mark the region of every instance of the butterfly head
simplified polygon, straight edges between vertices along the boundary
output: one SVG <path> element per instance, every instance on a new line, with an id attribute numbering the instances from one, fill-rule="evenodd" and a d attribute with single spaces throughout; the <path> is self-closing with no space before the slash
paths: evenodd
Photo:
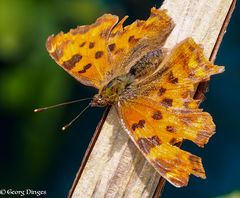
<path id="1" fill-rule="evenodd" d="M 103 106 L 111 105 L 115 103 L 116 99 L 117 96 L 111 92 L 112 91 L 108 88 L 106 88 L 104 89 L 97 94 L 95 95 L 94 96 L 90 104 L 92 106 L 105 107 Z"/>
<path id="2" fill-rule="evenodd" d="M 90 104 L 92 107 L 104 107 L 111 104 L 108 99 L 99 93 L 99 94 L 94 95 L 94 96 Z"/>
<path id="3" fill-rule="evenodd" d="M 91 106 L 99 106 L 101 107 L 114 104 L 117 100 L 118 102 L 119 97 L 127 86 L 129 81 L 127 77 L 125 76 L 120 76 L 118 77 L 117 77 L 111 81 L 99 91 L 99 93 L 94 96 L 92 101 L 91 102 Z"/>

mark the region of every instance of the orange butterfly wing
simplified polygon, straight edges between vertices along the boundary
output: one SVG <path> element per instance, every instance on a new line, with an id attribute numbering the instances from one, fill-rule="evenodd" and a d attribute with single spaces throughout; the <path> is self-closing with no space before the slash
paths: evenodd
<path id="1" fill-rule="evenodd" d="M 113 70 L 119 74 L 123 74 L 127 73 L 131 66 L 139 59 L 149 51 L 153 51 L 155 49 L 160 49 L 163 45 L 168 36 L 171 32 L 174 27 L 174 24 L 171 18 L 166 14 L 166 10 L 159 10 L 153 7 L 151 10 L 151 15 L 146 21 L 142 20 L 137 20 L 133 23 L 123 28 L 122 26 L 127 17 L 123 18 L 118 24 L 112 31 L 109 38 L 109 46 L 114 46 L 110 52 L 110 61 L 113 66 Z"/>
<path id="2" fill-rule="evenodd" d="M 61 33 L 55 36 L 50 36 L 47 41 L 46 46 L 51 56 L 59 65 L 83 84 L 93 86 L 100 89 L 112 79 L 126 72 L 125 66 L 129 68 L 128 64 L 120 64 L 126 59 L 131 56 L 131 60 L 135 58 L 130 55 L 130 51 L 134 51 L 135 47 L 144 40 L 155 37 L 156 39 L 157 36 L 159 41 L 164 42 L 171 31 L 173 27 L 173 21 L 167 16 L 166 11 L 162 11 L 154 8 L 151 11 L 151 16 L 145 21 L 137 21 L 123 28 L 122 25 L 127 17 L 124 17 L 117 25 L 118 17 L 110 14 L 106 14 L 98 18 L 96 22 L 90 25 L 78 27 L 65 34 Z"/>
<path id="3" fill-rule="evenodd" d="M 118 21 L 118 17 L 110 14 L 105 14 L 96 20 L 96 22 L 90 25 L 84 26 L 80 26 L 75 29 L 70 30 L 67 34 L 59 33 L 58 35 L 49 37 L 46 44 L 47 49 L 52 57 L 59 65 L 83 84 L 93 86 L 100 89 L 102 82 L 106 79 L 106 74 L 111 66 L 108 62 L 106 47 L 107 43 L 107 39 L 113 27 Z"/>
<path id="4" fill-rule="evenodd" d="M 164 59 L 157 72 L 150 76 L 142 82 L 135 84 L 132 88 L 130 92 L 125 94 L 124 99 L 120 100 L 118 104 L 118 109 L 122 124 L 134 142 L 148 160 L 162 176 L 175 186 L 179 187 L 187 185 L 190 173 L 205 179 L 205 173 L 201 161 L 202 159 L 175 146 L 184 139 L 190 140 L 202 147 L 206 144 L 214 132 L 215 126 L 210 115 L 198 108 L 199 101 L 193 100 L 192 95 L 195 84 L 204 80 L 208 80 L 211 75 L 219 73 L 223 71 L 223 67 L 214 66 L 203 56 L 203 51 L 193 40 L 189 38 L 177 45 L 168 56 Z"/>

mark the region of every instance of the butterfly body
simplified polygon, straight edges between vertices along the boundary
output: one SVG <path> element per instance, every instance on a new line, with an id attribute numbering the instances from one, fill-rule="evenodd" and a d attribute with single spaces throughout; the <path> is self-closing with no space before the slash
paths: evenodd
<path id="1" fill-rule="evenodd" d="M 123 75 L 116 77 L 112 80 L 105 86 L 100 90 L 99 89 L 99 93 L 94 96 L 92 101 L 91 102 L 91 106 L 96 106 L 103 107 L 108 105 L 112 105 L 116 103 L 119 99 L 122 94 L 133 81 L 133 76 L 128 74 L 127 75 Z"/>
<path id="2" fill-rule="evenodd" d="M 118 24 L 118 17 L 110 14 L 105 14 L 91 25 L 78 27 L 65 34 L 61 33 L 55 36 L 50 36 L 46 44 L 47 49 L 54 60 L 65 70 L 83 84 L 97 88 L 98 92 L 91 102 L 91 106 L 101 106 L 114 105 L 117 109 L 120 122 L 123 128 L 137 147 L 156 170 L 162 176 L 175 186 L 180 187 L 187 185 L 190 173 L 202 178 L 206 178 L 201 158 L 181 149 L 176 146 L 185 139 L 189 140 L 202 147 L 207 143 L 210 137 L 214 134 L 215 128 L 211 115 L 199 108 L 199 101 L 193 98 L 194 90 L 198 83 L 209 80 L 210 76 L 224 71 L 224 67 L 214 65 L 205 58 L 203 50 L 192 38 L 187 38 L 179 43 L 171 50 L 167 52 L 163 48 L 164 43 L 174 27 L 174 21 L 166 14 L 167 10 L 159 10 L 152 7 L 150 16 L 146 21 L 138 20 L 123 28 L 123 23 L 128 17 L 124 17 Z"/>
<path id="3" fill-rule="evenodd" d="M 134 93 L 131 91 L 134 90 L 134 85 L 131 85 L 135 82 L 136 83 L 142 79 L 146 78 L 156 70 L 164 57 L 162 49 L 156 49 L 158 50 L 151 51 L 144 55 L 131 67 L 130 68 L 129 72 L 120 76 L 118 76 L 113 79 L 99 91 L 99 93 L 95 95 L 91 103 L 92 106 L 97 106 L 104 107 L 102 106 L 112 105 L 119 101 L 130 98 L 134 97 Z"/>

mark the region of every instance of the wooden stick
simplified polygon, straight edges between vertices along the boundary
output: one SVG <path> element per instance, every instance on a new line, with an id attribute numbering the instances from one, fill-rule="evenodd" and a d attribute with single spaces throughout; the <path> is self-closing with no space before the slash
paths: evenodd
<path id="1" fill-rule="evenodd" d="M 85 155 L 84 159 L 78 172 L 72 187 L 69 193 L 69 197 L 110 197 L 132 197 L 136 198 L 145 197 L 159 197 L 163 188 L 165 182 L 145 159 L 128 137 L 124 130 L 122 129 L 118 120 L 118 117 L 115 108 L 107 109 L 97 129 Z M 213 1 L 203 0 L 166 0 L 161 8 L 167 9 L 169 14 L 173 19 L 176 24 L 176 26 L 166 42 L 165 47 L 171 48 L 177 43 L 185 38 L 190 36 L 194 38 L 197 43 L 201 43 L 204 47 L 204 54 L 213 61 L 215 57 L 235 5 L 235 0 L 217 0 Z M 198 89 L 197 92 L 201 93 L 203 89 Z M 201 86 L 205 86 L 203 83 Z"/>

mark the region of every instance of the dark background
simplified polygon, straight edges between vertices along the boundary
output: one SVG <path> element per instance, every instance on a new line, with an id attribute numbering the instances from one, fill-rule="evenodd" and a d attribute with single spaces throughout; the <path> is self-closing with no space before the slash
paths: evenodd
<path id="1" fill-rule="evenodd" d="M 151 7 L 160 5 L 159 1 L 133 0 L 121 0 L 117 1 L 103 0 L 54 0 L 50 1 L 44 0 L 40 1 L 34 0 L 0 0 L 0 63 L 1 67 L 0 80 L 1 135 L 0 142 L 0 188 L 24 189 L 47 190 L 47 197 L 66 197 L 74 179 L 82 158 L 96 126 L 102 115 L 103 109 L 92 109 L 87 112 L 66 132 L 61 132 L 61 127 L 74 117 L 88 102 L 83 102 L 78 104 L 67 106 L 37 114 L 32 111 L 36 107 L 59 103 L 65 101 L 92 96 L 96 90 L 83 86 L 60 68 L 54 62 L 49 56 L 45 48 L 45 41 L 50 34 L 68 30 L 81 24 L 88 24 L 104 13 L 109 12 L 121 16 L 130 15 L 129 23 L 138 18 L 145 19 L 148 15 Z M 240 80 L 240 65 L 239 61 L 240 53 L 240 5 L 237 6 L 222 43 L 215 64 L 226 65 L 226 70 L 222 75 L 214 76 L 210 84 L 210 90 L 202 106 L 211 113 L 217 126 L 217 132 L 203 151 L 187 141 L 183 147 L 192 152 L 202 156 L 208 179 L 203 180 L 191 176 L 188 187 L 178 189 L 167 183 L 164 191 L 163 198 L 182 197 L 210 198 L 222 195 L 226 197 L 240 197 L 240 147 L 239 143 L 240 135 L 239 131 L 240 117 L 240 94 L 239 90 Z"/>

